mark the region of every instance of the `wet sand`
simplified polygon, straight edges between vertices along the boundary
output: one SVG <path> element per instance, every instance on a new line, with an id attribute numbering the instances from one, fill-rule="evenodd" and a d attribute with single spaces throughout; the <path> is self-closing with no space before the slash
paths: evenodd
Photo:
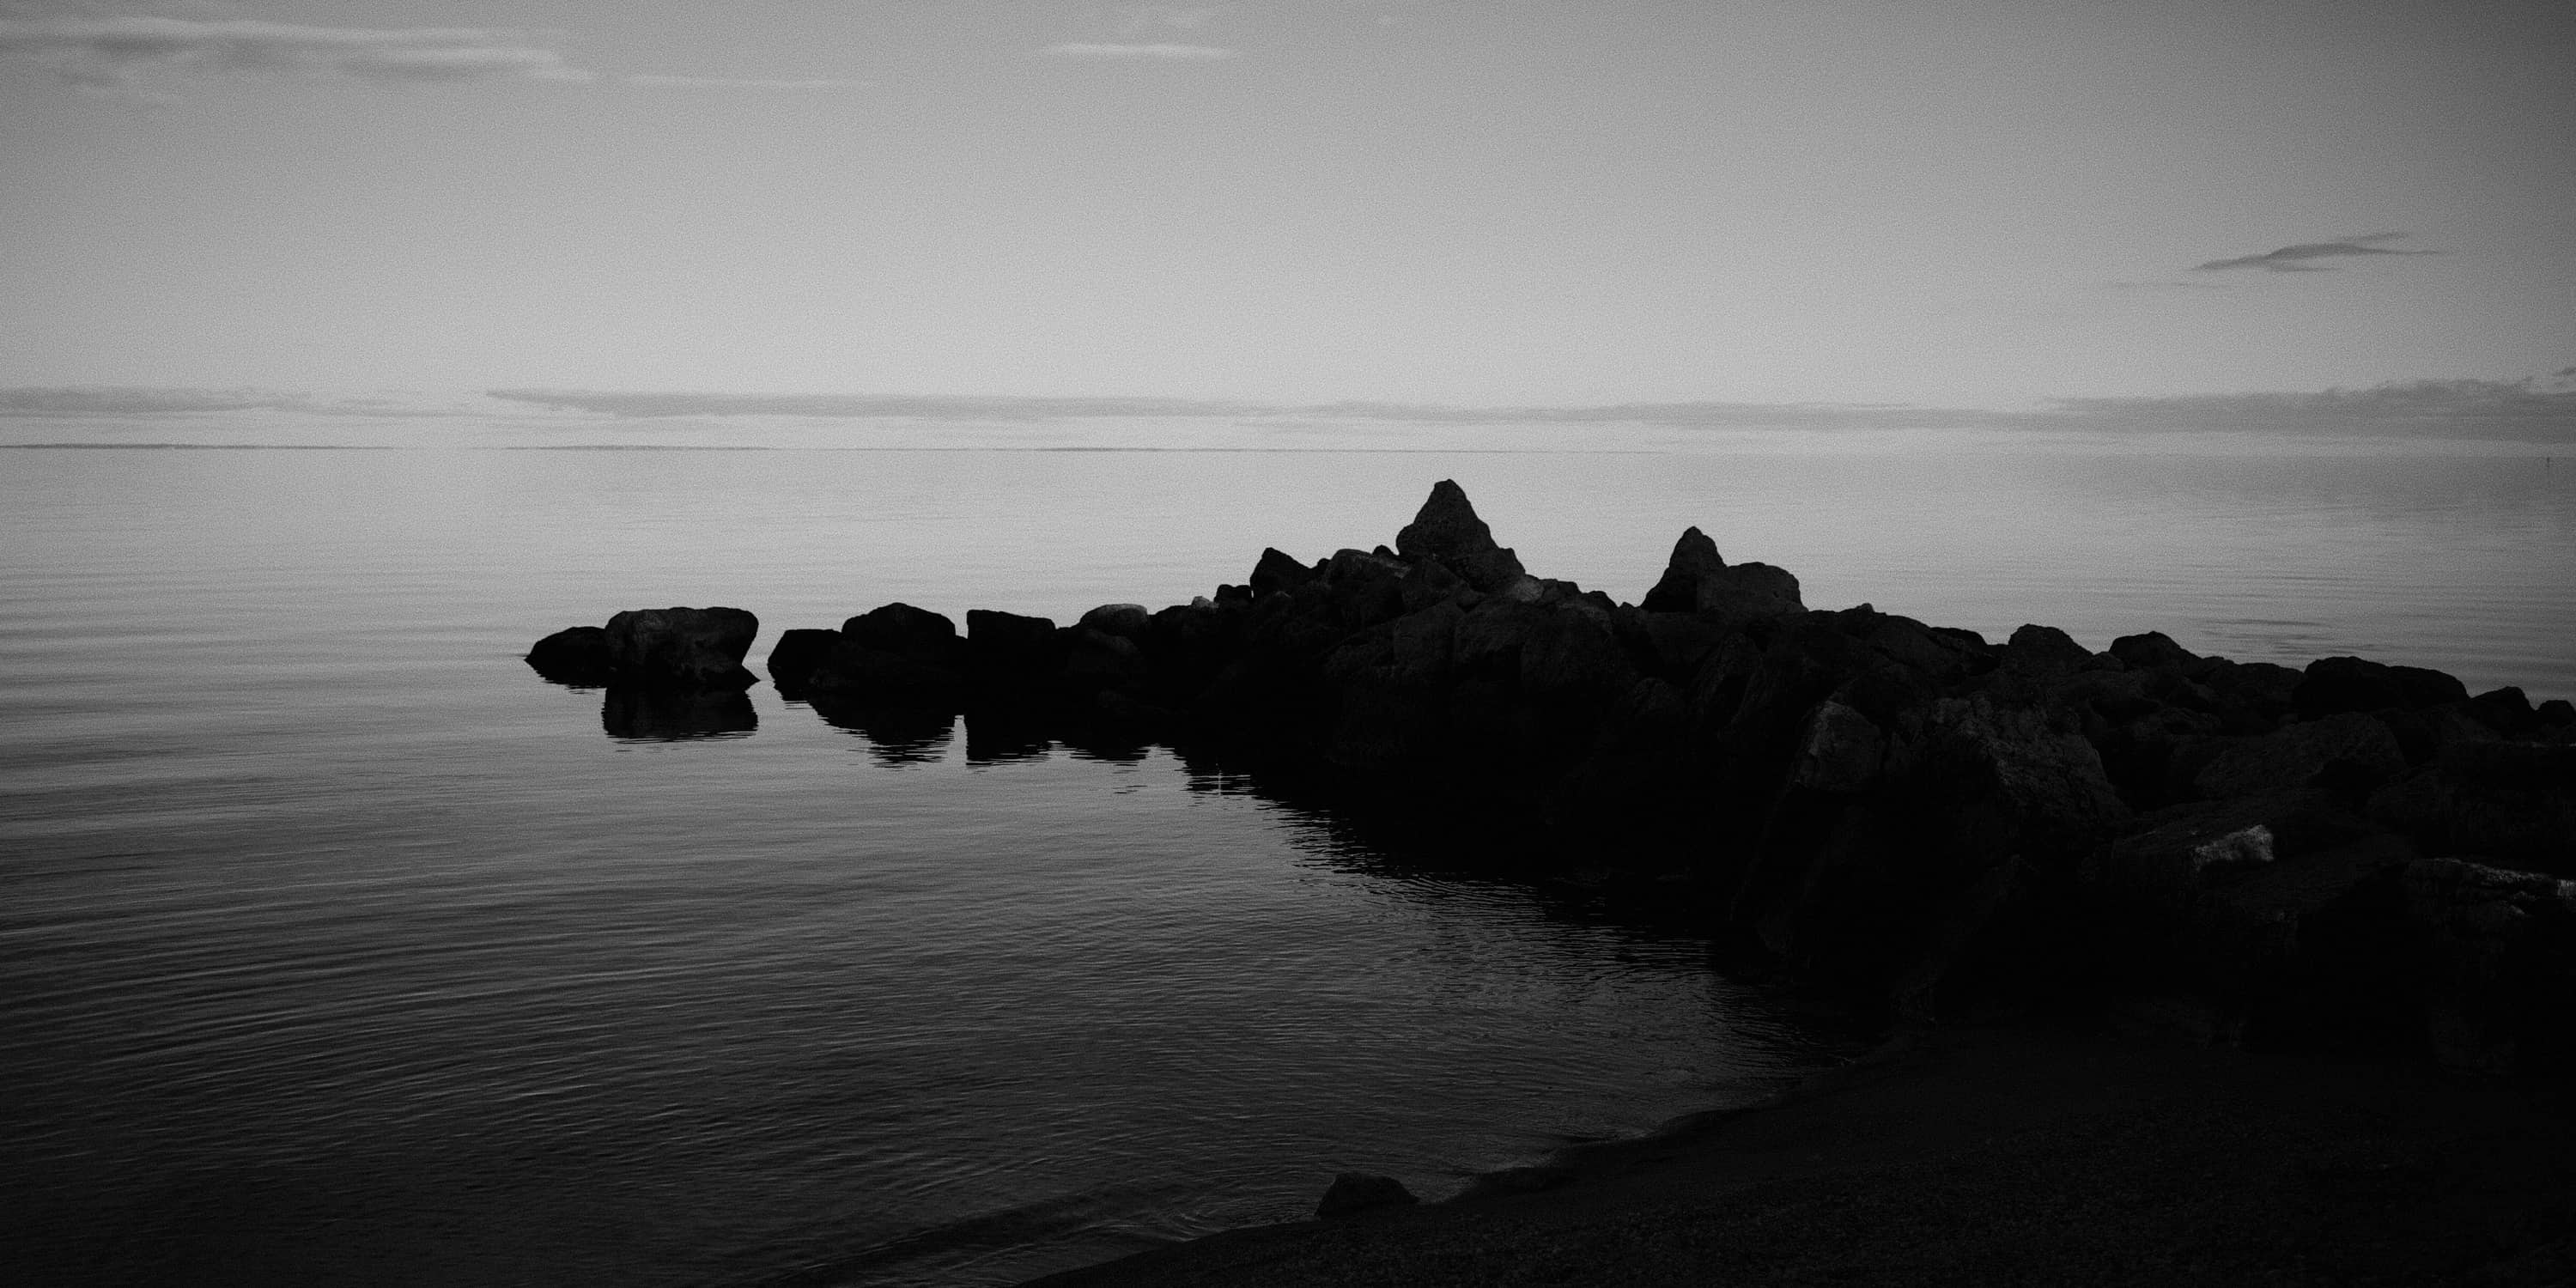
<path id="1" fill-rule="evenodd" d="M 2022 1028 L 1940 1029 L 1903 1038 L 1757 1107 L 1683 1120 L 1648 1138 L 1573 1149 L 1543 1168 L 1491 1176 L 1451 1201 L 1360 1216 L 1228 1232 L 1037 1281 L 1054 1288 L 1198 1284 L 1283 1285 L 2230 1283 L 2576 1284 L 2576 1119 L 2567 1085 L 2483 1079 L 2397 1062 L 2280 1056 Z"/>

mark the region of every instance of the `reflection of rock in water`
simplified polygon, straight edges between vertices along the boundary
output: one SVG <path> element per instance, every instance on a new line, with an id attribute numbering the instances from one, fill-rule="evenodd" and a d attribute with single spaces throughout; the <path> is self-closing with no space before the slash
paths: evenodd
<path id="1" fill-rule="evenodd" d="M 1052 748 L 1054 740 L 1045 733 L 1041 722 L 1025 719 L 1015 720 L 1004 714 L 970 711 L 966 717 L 966 751 L 968 762 L 974 766 L 1029 762 L 1046 759 Z"/>
<path id="2" fill-rule="evenodd" d="M 939 761 L 953 738 L 955 714 L 943 710 L 896 706 L 866 706 L 836 701 L 818 696 L 813 701 L 814 708 L 828 724 L 856 733 L 869 743 L 874 758 L 891 768 Z"/>
<path id="3" fill-rule="evenodd" d="M 739 691 L 710 691 L 619 685 L 608 687 L 602 709 L 602 729 L 613 738 L 643 740 L 677 740 L 747 734 L 757 729 L 757 714 L 747 694 Z"/>
<path id="4" fill-rule="evenodd" d="M 1115 728 L 1102 729 L 1080 729 L 1071 731 L 1063 743 L 1074 758 L 1117 764 L 1142 763 L 1155 745 L 1127 731 Z"/>

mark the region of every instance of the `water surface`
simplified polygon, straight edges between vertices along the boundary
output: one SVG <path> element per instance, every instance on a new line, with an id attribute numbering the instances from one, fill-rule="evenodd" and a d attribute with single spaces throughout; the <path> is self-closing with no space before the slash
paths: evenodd
<path id="1" fill-rule="evenodd" d="M 288 1282 L 991 1283 L 1227 1225 L 1300 1216 L 1334 1169 L 1387 1170 L 1434 1194 L 1471 1172 L 1759 1091 L 1818 1052 L 1762 997 L 1711 974 L 1695 937 L 1611 918 L 1588 890 L 1428 869 L 1212 765 L 1054 749 L 1016 759 L 976 755 L 966 729 L 846 730 L 757 687 L 748 731 L 688 740 L 613 737 L 599 695 L 541 684 L 516 659 L 537 635 L 628 607 L 724 602 L 760 613 L 764 638 L 892 601 L 1070 615 L 1103 601 L 1174 602 L 1244 577 L 1264 544 L 1307 558 L 1390 540 L 1435 478 L 1456 477 L 1532 570 L 1639 598 L 1683 525 L 1706 527 L 1729 557 L 1789 566 L 1818 607 L 1860 603 L 1995 634 L 2050 621 L 2092 645 L 2154 627 L 2199 650 L 2287 663 L 2347 651 L 2575 696 L 2576 489 L 2565 469 L 2510 455 L 2140 450 L 1960 437 L 1882 442 L 1645 434 L 1484 450 L 1456 430 L 1243 430 L 1210 451 L 1044 450 L 1133 446 L 1151 427 L 997 429 L 960 452 L 916 429 L 864 440 L 798 427 L 732 451 L 564 450 L 561 429 L 384 437 L 385 451 L 7 450 L 0 469 L 0 1041 L 9 1069 L 10 1239 L 90 1280 Z M 609 428 L 582 436 L 704 446 L 708 427 Z M 242 441 L 364 437 L 364 427 L 227 429 Z"/>

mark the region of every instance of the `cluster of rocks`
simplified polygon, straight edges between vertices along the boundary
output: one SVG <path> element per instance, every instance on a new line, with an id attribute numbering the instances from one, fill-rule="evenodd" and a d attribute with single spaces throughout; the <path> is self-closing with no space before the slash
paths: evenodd
<path id="1" fill-rule="evenodd" d="M 825 630 L 788 630 L 766 664 L 780 691 L 828 711 L 967 713 L 971 730 L 1171 742 L 1322 784 L 1340 798 L 1428 817 L 1501 822 L 1573 866 L 1644 871 L 1707 896 L 1719 920 L 1807 978 L 1916 1016 L 1954 1015 L 1999 1003 L 2109 1006 L 2210 1037 L 2267 1044 L 2398 1047 L 2489 1070 L 2576 1065 L 2576 820 L 2576 710 L 2507 688 L 2474 696 L 2442 673 L 2336 657 L 2295 669 L 2195 655 L 2158 632 L 2120 638 L 2097 654 L 2050 627 L 2025 626 L 2002 643 L 1871 609 L 1807 610 L 1788 571 L 1726 560 L 1697 528 L 1684 532 L 1660 581 L 1635 605 L 1529 573 L 1446 481 L 1389 548 L 1345 549 L 1311 565 L 1267 549 L 1245 582 L 1173 608 L 1103 605 L 1074 623 L 974 610 L 965 623 L 896 603 Z M 738 679 L 689 642 L 716 636 L 714 622 L 665 610 L 614 618 L 598 651 L 613 675 Z"/>

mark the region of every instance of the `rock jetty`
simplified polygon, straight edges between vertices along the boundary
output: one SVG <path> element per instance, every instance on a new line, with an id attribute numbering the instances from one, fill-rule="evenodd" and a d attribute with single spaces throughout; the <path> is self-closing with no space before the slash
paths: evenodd
<path id="1" fill-rule="evenodd" d="M 779 690 L 841 721 L 966 717 L 976 740 L 1162 742 L 1309 783 L 1329 797 L 1440 826 L 1505 823 L 1569 866 L 1627 868 L 1699 893 L 1716 922 L 1805 980 L 1918 1020 L 2047 1007 L 2111 1010 L 2210 1040 L 2273 1048 L 2399 1050 L 2478 1070 L 2576 1069 L 2576 708 L 2506 688 L 2476 695 L 2442 672 L 2336 656 L 2299 668 L 2197 655 L 2158 632 L 2123 637 L 2095 653 L 2054 628 L 2029 624 L 2002 641 L 1860 607 L 1809 610 L 1791 572 L 1727 559 L 1694 527 L 1638 604 L 1528 573 L 1447 480 L 1387 547 L 1343 549 L 1313 563 L 1265 549 L 1245 580 L 1179 606 L 1102 605 L 1072 623 L 977 609 L 964 621 L 892 603 L 828 629 L 789 629 L 765 663 Z M 547 637 L 528 658 L 549 679 L 738 691 L 754 619 L 736 609 L 662 609 Z"/>

